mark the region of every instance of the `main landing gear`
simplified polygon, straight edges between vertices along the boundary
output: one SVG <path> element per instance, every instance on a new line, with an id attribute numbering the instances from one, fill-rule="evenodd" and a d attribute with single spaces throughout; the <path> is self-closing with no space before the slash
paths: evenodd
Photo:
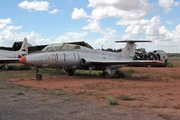
<path id="1" fill-rule="evenodd" d="M 71 69 L 70 70 L 66 70 L 66 72 L 67 72 L 69 76 L 73 76 L 75 71 L 76 70 Z"/>
<path id="2" fill-rule="evenodd" d="M 111 73 L 110 75 L 107 71 L 103 71 L 102 73 L 99 73 L 106 78 L 110 78 L 111 77 Z"/>
<path id="3" fill-rule="evenodd" d="M 42 76 L 43 75 L 39 74 L 39 69 L 40 68 L 36 67 L 36 73 L 35 71 L 36 77 L 37 82 L 38 81 L 41 81 L 42 80 Z"/>
<path id="4" fill-rule="evenodd" d="M 113 74 L 113 75 L 110 74 L 106 71 L 104 71 L 100 74 L 103 76 L 107 78 L 114 77 L 120 78 L 124 78 L 125 76 L 125 74 L 119 70 L 116 70 Z"/>
<path id="5" fill-rule="evenodd" d="M 36 78 L 37 81 L 41 81 L 42 80 L 42 76 L 43 75 L 39 74 L 39 68 L 37 66 L 35 70 Z M 75 71 L 76 70 L 70 69 L 65 71 L 67 72 L 69 76 L 73 76 Z"/>

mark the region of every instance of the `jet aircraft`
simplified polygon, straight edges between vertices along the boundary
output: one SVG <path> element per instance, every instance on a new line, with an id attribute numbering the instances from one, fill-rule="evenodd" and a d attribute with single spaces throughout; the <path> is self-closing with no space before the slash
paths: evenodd
<path id="1" fill-rule="evenodd" d="M 25 55 L 28 54 L 28 47 L 27 38 L 24 38 L 23 42 L 20 49 L 17 51 L 4 50 L 0 50 L 0 63 L 4 64 L 2 66 L 3 69 L 7 69 L 8 67 L 7 63 L 15 62 L 19 62 L 19 58 L 20 58 Z"/>
<path id="2" fill-rule="evenodd" d="M 75 44 L 62 43 L 60 44 L 51 44 L 47 46 L 40 52 L 32 53 L 27 55 L 20 58 L 20 62 L 27 65 L 36 67 L 36 73 L 35 71 L 36 76 L 36 80 L 42 80 L 42 76 L 39 72 L 39 68 L 60 68 L 66 70 L 66 71 L 69 75 L 73 75 L 76 69 L 90 70 L 103 70 L 102 74 L 107 77 L 109 77 L 118 72 L 115 71 L 119 69 L 119 68 L 132 64 L 164 64 L 164 62 L 163 61 L 153 60 L 133 60 L 135 53 L 136 46 L 135 42 L 151 42 L 146 40 L 142 41 L 137 40 L 135 41 L 129 40 L 126 40 L 122 41 L 116 41 L 117 43 L 122 42 L 126 42 L 125 46 L 121 52 L 114 52 L 98 50 Z"/>

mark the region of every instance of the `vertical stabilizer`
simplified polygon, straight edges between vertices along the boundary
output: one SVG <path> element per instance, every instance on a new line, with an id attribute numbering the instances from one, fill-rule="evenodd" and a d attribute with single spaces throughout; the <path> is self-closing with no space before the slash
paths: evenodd
<path id="1" fill-rule="evenodd" d="M 18 51 L 26 51 L 24 52 L 28 53 L 28 45 L 27 38 L 25 37 L 21 46 L 20 50 Z"/>
<path id="2" fill-rule="evenodd" d="M 141 41 L 143 40 L 139 41 L 141 40 L 126 40 L 122 41 L 116 41 L 117 43 L 122 42 L 127 42 L 126 46 L 124 47 L 121 53 L 122 57 L 129 58 L 130 58 L 134 57 L 136 48 L 136 46 L 135 42 L 150 42 L 152 41 L 145 40 Z"/>
<path id="3" fill-rule="evenodd" d="M 123 48 L 122 53 L 122 57 L 128 58 L 129 56 L 130 58 L 134 57 L 135 54 L 136 44 L 133 43 L 135 42 L 127 42 L 126 46 Z"/>

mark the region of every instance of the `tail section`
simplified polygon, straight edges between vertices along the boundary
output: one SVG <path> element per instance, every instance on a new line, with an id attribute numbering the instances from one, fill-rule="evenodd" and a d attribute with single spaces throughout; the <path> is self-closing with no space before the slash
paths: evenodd
<path id="1" fill-rule="evenodd" d="M 116 41 L 117 43 L 122 42 L 127 42 L 126 46 L 124 48 L 121 53 L 122 57 L 126 58 L 130 58 L 134 57 L 136 48 L 136 46 L 135 42 L 152 42 L 150 41 L 145 40 L 147 41 L 143 40 L 145 41 L 140 40 L 142 41 L 136 40 L 125 40 L 123 41 Z"/>
<path id="2" fill-rule="evenodd" d="M 28 45 L 27 38 L 25 37 L 21 46 L 20 50 L 18 51 L 23 51 L 27 53 L 28 53 Z"/>

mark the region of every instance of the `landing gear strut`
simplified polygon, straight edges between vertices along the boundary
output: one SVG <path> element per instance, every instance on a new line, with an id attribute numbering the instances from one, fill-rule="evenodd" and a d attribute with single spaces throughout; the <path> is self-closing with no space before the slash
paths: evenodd
<path id="1" fill-rule="evenodd" d="M 3 64 L 0 68 L 5 70 L 9 68 L 8 67 L 7 63 L 3 63 Z"/>
<path id="2" fill-rule="evenodd" d="M 38 81 L 41 81 L 42 79 L 42 75 L 37 72 L 39 72 L 39 68 L 37 66 L 36 69 L 36 73 L 35 71 L 36 77 L 37 82 Z"/>

